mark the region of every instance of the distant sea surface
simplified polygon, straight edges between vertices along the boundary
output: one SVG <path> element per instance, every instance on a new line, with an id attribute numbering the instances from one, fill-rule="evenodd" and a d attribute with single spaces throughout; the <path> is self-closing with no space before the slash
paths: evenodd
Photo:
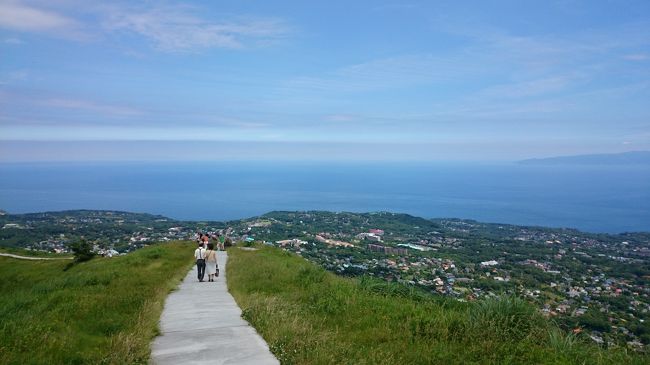
<path id="1" fill-rule="evenodd" d="M 360 212 L 379 211 L 403 212 L 427 218 L 442 217 L 457 217 L 489 222 L 576 228 L 591 232 L 650 231 L 650 166 L 532 166 L 513 164 L 391 163 L 336 163 L 170 162 L 164 163 L 56 163 L 0 164 L 0 208 L 12 213 L 20 213 L 75 209 L 105 209 L 160 214 L 180 220 L 228 220 L 255 216 L 274 210 L 319 210 Z"/>

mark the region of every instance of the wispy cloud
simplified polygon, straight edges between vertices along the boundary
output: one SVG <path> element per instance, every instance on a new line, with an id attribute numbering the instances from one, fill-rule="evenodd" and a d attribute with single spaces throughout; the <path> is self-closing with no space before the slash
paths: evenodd
<path id="1" fill-rule="evenodd" d="M 76 97 L 68 95 L 58 95 L 27 88 L 16 88 L 8 87 L 0 91 L 0 109 L 6 113 L 0 117 L 1 124 L 7 125 L 11 124 L 18 125 L 31 124 L 35 125 L 42 124 L 78 125 L 81 120 L 85 124 L 109 124 L 113 121 L 130 121 L 136 118 L 143 118 L 149 115 L 149 110 L 118 103 L 106 102 L 98 98 L 94 100 L 87 97 Z"/>
<path id="2" fill-rule="evenodd" d="M 626 66 L 620 55 L 625 54 L 624 60 L 646 61 L 646 52 L 638 52 L 650 44 L 650 39 L 638 34 L 647 34 L 648 23 L 631 23 L 586 32 L 530 34 L 523 35 L 500 28 L 473 24 L 464 28 L 455 23 L 452 27 L 441 26 L 438 31 L 465 39 L 461 46 L 434 53 L 422 53 L 378 59 L 342 67 L 321 75 L 297 77 L 287 81 L 278 91 L 278 99 L 302 100 L 315 105 L 323 104 L 322 100 L 330 100 L 335 108 L 337 100 L 345 103 L 349 98 L 340 95 L 363 95 L 367 99 L 372 91 L 383 91 L 377 94 L 380 99 L 389 93 L 403 106 L 427 116 L 475 120 L 483 117 L 495 120 L 502 116 L 513 120 L 527 114 L 533 116 L 537 113 L 561 113 L 568 110 L 575 110 L 591 103 L 584 91 L 613 93 L 612 98 L 639 93 L 625 86 L 647 79 L 649 73 L 638 67 Z M 380 114 L 392 109 L 390 103 L 376 102 L 372 107 Z"/>
<path id="3" fill-rule="evenodd" d="M 106 114 L 114 116 L 134 116 L 143 114 L 143 111 L 134 108 L 123 106 L 98 103 L 93 101 L 78 99 L 55 98 L 41 100 L 39 104 L 49 107 L 87 111 L 106 115 Z"/>
<path id="4" fill-rule="evenodd" d="M 441 57 L 425 54 L 399 56 L 379 59 L 343 67 L 332 72 L 328 75 L 319 77 L 299 77 L 289 81 L 285 88 L 290 89 L 307 89 L 325 91 L 334 91 L 351 92 L 390 89 L 434 82 L 449 81 L 461 75 L 467 75 L 481 69 L 465 62 L 459 62 L 458 55 L 452 55 L 448 57 Z"/>
<path id="5" fill-rule="evenodd" d="M 0 73 L 0 85 L 6 85 L 15 83 L 21 81 L 26 80 L 29 76 L 29 72 L 26 70 L 14 70 L 2 75 Z M 0 101 L 2 101 L 3 94 L 0 92 Z"/>
<path id="6" fill-rule="evenodd" d="M 359 119 L 358 117 L 353 115 L 347 114 L 330 114 L 332 115 L 327 115 L 322 118 L 326 121 L 333 122 L 351 122 Z"/>
<path id="7" fill-rule="evenodd" d="M 380 4 L 373 7 L 373 11 L 387 11 L 391 12 L 396 11 L 407 11 L 417 9 L 418 5 L 413 3 L 409 3 L 404 1 L 396 2 L 390 3 Z"/>
<path id="8" fill-rule="evenodd" d="M 21 45 L 25 43 L 20 39 L 11 37 L 13 38 L 7 38 L 3 40 L 3 43 L 13 45 Z"/>
<path id="9" fill-rule="evenodd" d="M 623 56 L 623 59 L 631 61 L 646 61 L 650 60 L 650 55 L 646 54 L 628 54 Z"/>
<path id="10" fill-rule="evenodd" d="M 258 42 L 268 42 L 285 36 L 289 28 L 279 19 L 244 19 L 225 21 L 214 21 L 205 19 L 195 14 L 196 10 L 186 6 L 160 6 L 143 9 L 132 8 L 112 8 L 108 13 L 108 17 L 104 22 L 104 27 L 110 31 L 125 31 L 142 36 L 150 40 L 158 50 L 173 52 L 181 52 L 194 51 L 211 48 L 241 48 L 254 45 Z"/>
<path id="11" fill-rule="evenodd" d="M 12 0 L 4 0 L 0 2 L 0 28 L 8 29 L 14 31 L 38 33 L 76 39 L 85 39 L 86 37 L 81 30 L 84 26 L 73 18 L 55 11 L 44 8 L 28 5 L 18 1 Z"/>
<path id="12" fill-rule="evenodd" d="M 228 48 L 232 49 L 265 46 L 286 37 L 289 32 L 289 27 L 282 19 L 263 17 L 207 17 L 201 14 L 201 9 L 185 5 L 173 5 L 149 2 L 143 5 L 107 4 L 91 1 L 78 3 L 74 2 L 56 2 L 58 8 L 54 11 L 48 2 L 40 1 L 0 0 L 0 27 L 14 31 L 36 33 L 44 35 L 77 40 L 99 39 L 124 34 L 140 36 L 151 42 L 155 49 L 167 52 L 193 52 L 213 48 Z M 5 43 L 19 44 L 15 37 L 14 40 Z"/>
<path id="13" fill-rule="evenodd" d="M 179 128 L 218 128 L 226 130 L 238 129 L 249 131 L 262 130 L 272 128 L 274 124 L 259 116 L 235 116 L 218 108 L 211 110 L 196 111 L 190 108 L 176 107 L 172 108 L 154 107 L 149 104 L 110 100 L 99 98 L 87 98 L 22 88 L 0 88 L 0 109 L 5 113 L 0 113 L 0 125 L 9 126 L 47 126 L 56 125 L 62 128 L 93 127 L 138 127 L 149 128 L 153 127 L 168 128 L 182 126 Z"/>
<path id="14" fill-rule="evenodd" d="M 541 57 L 548 60 L 555 61 L 568 57 L 573 60 L 578 56 L 586 55 L 605 54 L 614 50 L 621 50 L 650 45 L 650 40 L 647 36 L 647 31 L 650 26 L 648 22 L 636 22 L 621 24 L 615 26 L 568 33 L 546 33 L 542 35 L 525 35 L 517 34 L 495 26 L 475 24 L 465 24 L 461 22 L 438 24 L 440 31 L 465 38 L 471 45 L 473 49 L 492 52 L 506 59 L 529 59 Z"/>
<path id="15" fill-rule="evenodd" d="M 548 95 L 563 90 L 571 83 L 578 78 L 571 75 L 556 75 L 554 76 L 546 77 L 518 82 L 514 82 L 493 86 L 483 90 L 476 96 L 483 98 L 488 97 L 494 99 L 528 98 L 528 97 Z"/>

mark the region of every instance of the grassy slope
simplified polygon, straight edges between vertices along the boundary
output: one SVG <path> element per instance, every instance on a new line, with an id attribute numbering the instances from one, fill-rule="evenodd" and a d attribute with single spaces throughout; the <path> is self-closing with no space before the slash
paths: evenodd
<path id="1" fill-rule="evenodd" d="M 192 246 L 184 242 L 151 246 L 128 255 L 109 259 L 98 258 L 75 266 L 64 272 L 64 267 L 71 261 L 29 261 L 0 257 L 0 356 L 0 364 L 120 364 L 147 363 L 150 342 L 157 332 L 157 324 L 165 298 L 183 277 L 192 261 Z"/>
<path id="2" fill-rule="evenodd" d="M 229 289 L 243 310 L 244 315 L 266 340 L 274 353 L 284 364 L 409 364 L 432 363 L 459 364 L 519 364 L 524 363 L 547 364 L 611 364 L 648 363 L 649 358 L 627 353 L 623 350 L 606 352 L 595 346 L 559 332 L 551 323 L 540 316 L 532 306 L 515 298 L 509 298 L 469 304 L 423 294 L 398 285 L 372 280 L 357 280 L 338 277 L 296 256 L 271 248 L 264 248 L 260 251 L 250 252 L 234 249 L 229 251 L 228 280 Z"/>

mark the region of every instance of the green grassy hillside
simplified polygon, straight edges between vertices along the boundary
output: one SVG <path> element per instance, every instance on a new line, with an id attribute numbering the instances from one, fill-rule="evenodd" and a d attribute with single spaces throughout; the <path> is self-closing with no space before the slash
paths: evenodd
<path id="1" fill-rule="evenodd" d="M 229 251 L 228 278 L 229 289 L 244 312 L 244 316 L 263 336 L 276 356 L 285 364 L 566 364 L 648 364 L 650 359 L 646 356 L 628 353 L 623 349 L 605 351 L 585 340 L 563 334 L 531 306 L 516 298 L 503 298 L 471 303 L 461 303 L 452 299 L 431 296 L 402 286 L 369 279 L 360 280 L 338 277 L 296 256 L 277 249 L 266 248 L 252 252 L 233 249 Z"/>
<path id="2" fill-rule="evenodd" d="M 0 257 L 0 346 L 0 364 L 123 364 L 144 363 L 148 362 L 150 342 L 157 332 L 157 324 L 165 297 L 179 283 L 192 262 L 192 245 L 181 242 L 152 246 L 127 255 L 108 259 L 99 258 L 75 265 L 64 271 L 70 260 L 44 261 L 29 261 Z"/>

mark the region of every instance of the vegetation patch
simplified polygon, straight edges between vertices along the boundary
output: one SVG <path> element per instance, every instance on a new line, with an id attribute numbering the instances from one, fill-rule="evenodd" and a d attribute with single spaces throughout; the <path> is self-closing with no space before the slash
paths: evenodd
<path id="1" fill-rule="evenodd" d="M 339 277 L 295 255 L 278 249 L 266 247 L 256 251 L 229 250 L 228 287 L 242 309 L 244 318 L 252 324 L 269 344 L 271 350 L 283 364 L 410 364 L 433 363 L 460 364 L 647 364 L 650 359 L 645 355 L 631 353 L 622 348 L 605 350 L 561 331 L 554 324 L 543 318 L 535 308 L 523 300 L 510 296 L 499 297 L 471 303 L 462 303 L 450 298 L 430 295 L 402 285 L 389 283 L 370 278 L 358 279 Z"/>
<path id="2" fill-rule="evenodd" d="M 151 340 L 158 332 L 157 326 L 165 298 L 184 276 L 192 261 L 191 251 L 193 246 L 185 241 L 151 246 L 124 256 L 110 258 L 95 258 L 75 265 L 64 271 L 70 260 L 32 261 L 0 257 L 0 364 L 145 364 L 149 358 Z"/>

